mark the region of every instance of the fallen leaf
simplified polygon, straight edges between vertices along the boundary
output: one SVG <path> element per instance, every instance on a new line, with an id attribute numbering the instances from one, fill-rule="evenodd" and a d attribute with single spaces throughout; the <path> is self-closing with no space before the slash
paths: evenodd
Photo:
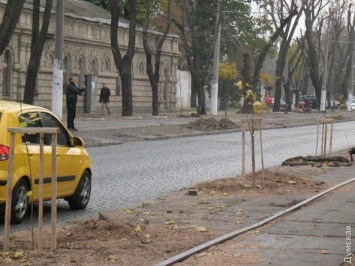
<path id="1" fill-rule="evenodd" d="M 322 250 L 321 249 L 320 254 L 329 254 L 329 251 L 327 250 Z"/>
<path id="2" fill-rule="evenodd" d="M 206 227 L 204 226 L 198 226 L 198 228 L 197 226 L 195 230 L 199 232 L 207 232 L 208 231 Z"/>
<path id="3" fill-rule="evenodd" d="M 115 255 L 109 255 L 107 258 L 109 259 L 107 260 L 116 261 L 118 260 L 118 257 Z"/>
<path id="4" fill-rule="evenodd" d="M 12 259 L 23 259 L 24 257 L 24 252 L 13 252 L 15 253 L 11 253 L 10 256 Z"/>
<path id="5" fill-rule="evenodd" d="M 143 232 L 143 231 L 140 225 L 137 225 L 135 228 L 135 232 L 139 233 Z"/>
<path id="6" fill-rule="evenodd" d="M 130 209 L 126 209 L 123 211 L 125 214 L 129 214 L 133 212 L 135 210 Z"/>
<path id="7" fill-rule="evenodd" d="M 213 253 L 204 252 L 202 253 L 200 253 L 195 256 L 198 257 L 211 256 L 212 254 Z"/>
<path id="8" fill-rule="evenodd" d="M 144 212 L 143 215 L 149 215 L 151 213 L 149 212 Z"/>
<path id="9" fill-rule="evenodd" d="M 292 180 L 289 180 L 285 182 L 288 182 L 286 183 L 293 184 L 297 184 L 297 182 Z"/>
<path id="10" fill-rule="evenodd" d="M 163 224 L 167 225 L 171 225 L 175 224 L 175 221 L 173 220 L 169 220 L 171 221 L 167 221 Z"/>
<path id="11" fill-rule="evenodd" d="M 239 220 L 238 220 L 234 223 L 238 224 L 242 224 L 244 222 Z"/>

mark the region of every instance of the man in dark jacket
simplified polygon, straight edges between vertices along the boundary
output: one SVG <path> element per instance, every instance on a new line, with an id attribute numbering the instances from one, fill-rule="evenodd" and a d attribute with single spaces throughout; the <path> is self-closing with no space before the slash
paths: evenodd
<path id="1" fill-rule="evenodd" d="M 109 100 L 110 94 L 111 96 L 110 90 L 106 85 L 104 82 L 102 85 L 102 88 L 100 92 L 100 96 L 99 100 L 101 104 L 102 111 L 102 115 L 104 115 L 104 108 L 105 106 L 108 112 L 108 115 L 110 115 L 110 110 L 108 106 Z"/>
<path id="2" fill-rule="evenodd" d="M 81 89 L 76 86 L 76 77 L 71 75 L 69 78 L 69 83 L 66 88 L 66 92 L 67 112 L 67 128 L 72 131 L 74 130 L 77 131 L 77 130 L 74 126 L 74 120 L 76 116 L 76 111 L 77 95 L 82 95 L 81 93 L 85 90 L 85 86 Z"/>

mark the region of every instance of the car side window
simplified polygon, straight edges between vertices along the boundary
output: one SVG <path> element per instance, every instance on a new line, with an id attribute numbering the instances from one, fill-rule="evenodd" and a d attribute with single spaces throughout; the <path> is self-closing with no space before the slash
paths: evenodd
<path id="1" fill-rule="evenodd" d="M 40 119 L 37 112 L 29 112 L 25 113 L 22 113 L 19 117 L 19 122 L 21 127 L 41 127 Z M 23 134 L 22 137 L 22 141 L 23 143 L 36 144 L 40 144 L 40 134 L 38 133 L 36 134 Z"/>
<path id="2" fill-rule="evenodd" d="M 59 131 L 57 135 L 57 145 L 60 146 L 68 146 L 69 142 L 69 137 L 67 133 L 67 132 L 62 125 L 55 117 L 48 113 L 42 112 L 41 111 L 40 115 L 43 127 L 54 127 L 59 128 Z M 52 143 L 52 134 L 45 134 L 45 145 L 51 145 Z"/>

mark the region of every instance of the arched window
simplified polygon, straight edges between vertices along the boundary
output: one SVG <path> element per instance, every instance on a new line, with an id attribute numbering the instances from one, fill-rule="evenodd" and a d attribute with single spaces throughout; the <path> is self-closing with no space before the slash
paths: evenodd
<path id="1" fill-rule="evenodd" d="M 80 73 L 78 78 L 78 82 L 77 86 L 80 88 L 82 87 L 85 81 L 85 64 L 83 59 L 81 57 L 79 60 L 79 69 Z"/>
<path id="2" fill-rule="evenodd" d="M 11 81 L 12 71 L 11 73 L 12 65 L 12 59 L 11 54 L 9 50 L 7 50 L 4 55 L 4 60 L 3 75 L 2 94 L 3 97 L 10 97 L 11 89 L 12 83 L 11 85 Z"/>
<path id="3" fill-rule="evenodd" d="M 92 74 L 96 76 L 98 75 L 98 65 L 97 60 L 93 59 L 91 63 Z"/>

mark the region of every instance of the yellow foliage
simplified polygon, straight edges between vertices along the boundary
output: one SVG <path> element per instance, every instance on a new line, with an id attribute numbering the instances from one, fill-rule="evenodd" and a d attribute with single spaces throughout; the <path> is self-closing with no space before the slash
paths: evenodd
<path id="1" fill-rule="evenodd" d="M 260 78 L 266 86 L 271 85 L 275 82 L 275 81 L 274 77 L 273 77 L 266 73 L 261 73 L 260 76 Z"/>
<path id="2" fill-rule="evenodd" d="M 219 77 L 223 80 L 232 80 L 237 78 L 237 74 L 236 63 L 221 62 L 219 66 Z"/>

